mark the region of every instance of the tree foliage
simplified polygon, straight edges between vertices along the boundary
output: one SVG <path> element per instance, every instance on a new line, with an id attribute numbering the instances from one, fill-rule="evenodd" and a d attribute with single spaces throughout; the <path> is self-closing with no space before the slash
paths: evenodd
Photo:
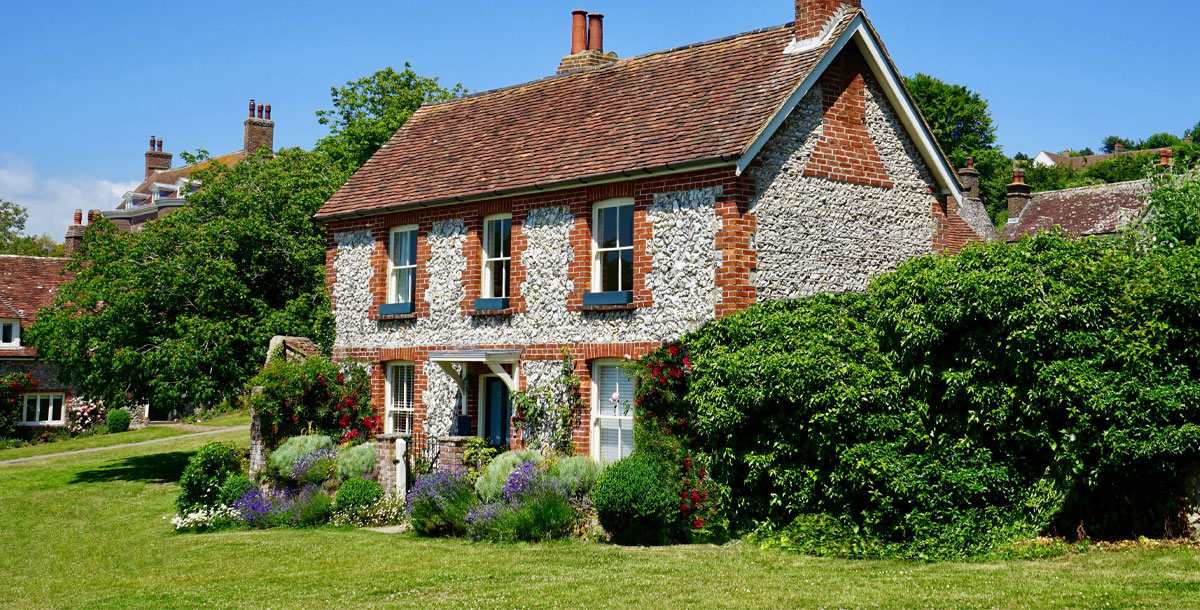
<path id="1" fill-rule="evenodd" d="M 0 254 L 35 256 L 48 256 L 59 257 L 64 255 L 64 245 L 56 241 L 48 235 L 34 236 L 23 234 L 28 217 L 27 209 L 17 204 L 0 199 Z"/>
<path id="2" fill-rule="evenodd" d="M 215 404 L 235 394 L 262 365 L 269 339 L 276 334 L 311 336 L 326 346 L 331 342 L 331 316 L 324 288 L 324 236 L 310 218 L 347 177 L 346 172 L 321 154 L 285 149 L 272 158 L 267 150 L 228 169 L 218 164 L 196 174 L 206 188 L 189 196 L 189 205 L 134 232 L 126 232 L 101 219 L 91 225 L 71 266 L 77 277 L 62 286 L 53 310 L 44 310 L 25 338 L 44 358 L 62 364 L 64 375 L 79 385 L 85 394 L 104 400 L 111 407 L 148 403 L 163 410 Z"/>
<path id="3" fill-rule="evenodd" d="M 955 167 L 965 167 L 968 157 L 974 157 L 980 176 L 981 198 L 995 221 L 1007 207 L 1005 186 L 1011 179 L 1012 163 L 996 144 L 996 131 L 987 102 L 981 95 L 961 85 L 950 84 L 924 74 L 919 73 L 905 79 L 905 83 L 944 151 Z"/>
<path id="4" fill-rule="evenodd" d="M 402 73 L 389 67 L 357 80 L 347 82 L 343 88 L 331 87 L 334 109 L 316 111 L 320 123 L 329 126 L 331 134 L 317 142 L 317 150 L 325 153 L 350 172 L 357 170 L 425 103 L 451 99 L 465 94 L 466 90 L 460 83 L 448 89 L 440 85 L 437 78 L 423 77 L 413 71 L 407 62 Z"/>

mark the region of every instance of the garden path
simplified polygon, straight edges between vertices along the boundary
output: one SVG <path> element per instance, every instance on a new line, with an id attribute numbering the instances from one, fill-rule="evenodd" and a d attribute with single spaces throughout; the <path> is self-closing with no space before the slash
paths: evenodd
<path id="1" fill-rule="evenodd" d="M 210 429 L 205 431 L 182 435 L 123 444 L 75 450 L 58 453 L 27 457 L 0 461 L 0 466 L 8 465 L 49 458 L 96 452 L 142 445 L 147 445 L 193 437 L 199 437 L 239 430 L 249 430 L 249 425 Z"/>

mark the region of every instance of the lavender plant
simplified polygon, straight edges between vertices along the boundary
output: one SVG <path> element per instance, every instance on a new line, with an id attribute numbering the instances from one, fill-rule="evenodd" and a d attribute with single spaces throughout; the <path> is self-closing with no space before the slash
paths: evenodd
<path id="1" fill-rule="evenodd" d="M 472 480 L 463 470 L 454 471 L 436 471 L 417 480 L 407 496 L 406 501 L 413 530 L 422 536 L 461 536 L 466 530 L 465 517 L 474 499 Z"/>

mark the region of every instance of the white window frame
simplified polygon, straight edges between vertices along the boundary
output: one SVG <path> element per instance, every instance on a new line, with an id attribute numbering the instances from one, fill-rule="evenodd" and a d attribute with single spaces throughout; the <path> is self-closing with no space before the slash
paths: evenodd
<path id="1" fill-rule="evenodd" d="M 414 362 L 404 361 L 393 361 L 386 364 L 385 371 L 385 399 L 384 428 L 386 434 L 412 434 L 415 422 L 415 396 L 416 366 Z M 409 382 L 407 401 L 404 396 L 398 396 L 395 381 L 396 368 L 409 367 L 408 383 Z M 407 426 L 396 426 L 395 419 L 407 414 L 407 418 L 403 420 Z"/>
<path id="2" fill-rule="evenodd" d="M 405 225 L 391 228 L 389 232 L 388 253 L 387 304 L 402 304 L 415 302 L 416 294 L 416 269 L 417 265 L 416 256 L 409 264 L 401 265 L 397 264 L 400 253 L 396 245 L 397 234 L 401 233 L 412 232 L 412 240 L 418 240 L 418 225 Z M 412 294 L 407 295 L 407 300 L 402 300 L 398 294 L 397 280 L 401 270 L 409 269 L 413 277 L 412 286 Z"/>
<path id="3" fill-rule="evenodd" d="M 485 298 L 507 298 L 511 296 L 512 289 L 511 284 L 511 272 L 512 216 L 509 212 L 484 216 L 482 227 L 482 280 L 481 295 Z M 496 258 L 489 258 L 492 235 L 488 229 L 490 222 L 499 220 L 509 220 L 509 241 L 510 249 L 509 256 L 500 256 Z M 505 293 L 497 295 L 492 293 L 493 279 L 491 264 L 497 262 L 509 262 L 509 277 L 504 278 Z"/>
<path id="4" fill-rule="evenodd" d="M 600 443 L 601 419 L 618 420 L 618 429 L 620 420 L 629 420 L 631 433 L 628 440 L 633 447 L 632 426 L 634 415 L 633 396 L 628 397 L 630 406 L 628 412 L 624 415 L 611 416 L 607 415 L 600 415 L 599 406 L 608 402 L 612 396 L 600 396 L 602 369 L 607 368 L 619 368 L 627 361 L 620 358 L 604 358 L 591 361 L 591 386 L 590 393 L 591 401 L 592 421 L 590 439 L 591 451 L 591 457 L 598 462 L 603 460 Z M 623 443 L 618 445 L 618 455 L 621 451 Z"/>
<path id="5" fill-rule="evenodd" d="M 604 200 L 593 205 L 592 244 L 592 274 L 591 289 L 593 293 L 603 292 L 603 269 L 602 258 L 603 254 L 609 252 L 632 251 L 634 247 L 633 243 L 626 245 L 619 245 L 615 248 L 602 248 L 600 240 L 603 234 L 602 223 L 602 211 L 609 208 L 627 206 L 631 207 L 631 223 L 634 210 L 634 199 L 629 197 Z M 632 277 L 629 285 L 632 290 Z M 624 283 L 619 280 L 618 287 Z"/>
<path id="6" fill-rule="evenodd" d="M 3 335 L 0 334 L 0 348 L 17 348 L 21 347 L 21 329 L 20 320 L 16 319 L 0 319 L 0 325 L 4 325 L 11 324 L 13 327 L 13 336 L 11 342 L 3 342 L 2 339 Z M 2 328 L 0 331 L 2 334 Z"/>
<path id="7" fill-rule="evenodd" d="M 37 426 L 54 426 L 65 425 L 67 408 L 65 392 L 30 392 L 22 394 L 20 417 L 19 425 L 32 427 Z M 42 398 L 48 398 L 52 401 L 47 416 L 53 412 L 53 401 L 57 398 L 60 402 L 59 413 L 60 419 L 38 419 L 30 420 L 26 417 L 29 406 L 30 399 L 33 399 L 34 416 L 37 417 L 38 404 Z"/>

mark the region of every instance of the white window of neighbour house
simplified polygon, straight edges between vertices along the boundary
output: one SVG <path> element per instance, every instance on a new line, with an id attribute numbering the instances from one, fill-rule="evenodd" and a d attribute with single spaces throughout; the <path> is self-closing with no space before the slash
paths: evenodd
<path id="1" fill-rule="evenodd" d="M 65 398 L 65 393 L 27 393 L 22 395 L 23 403 L 20 424 L 30 426 L 61 425 L 65 423 L 65 412 L 64 408 Z"/>
<path id="2" fill-rule="evenodd" d="M 0 320 L 0 348 L 16 348 L 21 346 L 21 329 L 19 320 L 11 319 Z"/>

